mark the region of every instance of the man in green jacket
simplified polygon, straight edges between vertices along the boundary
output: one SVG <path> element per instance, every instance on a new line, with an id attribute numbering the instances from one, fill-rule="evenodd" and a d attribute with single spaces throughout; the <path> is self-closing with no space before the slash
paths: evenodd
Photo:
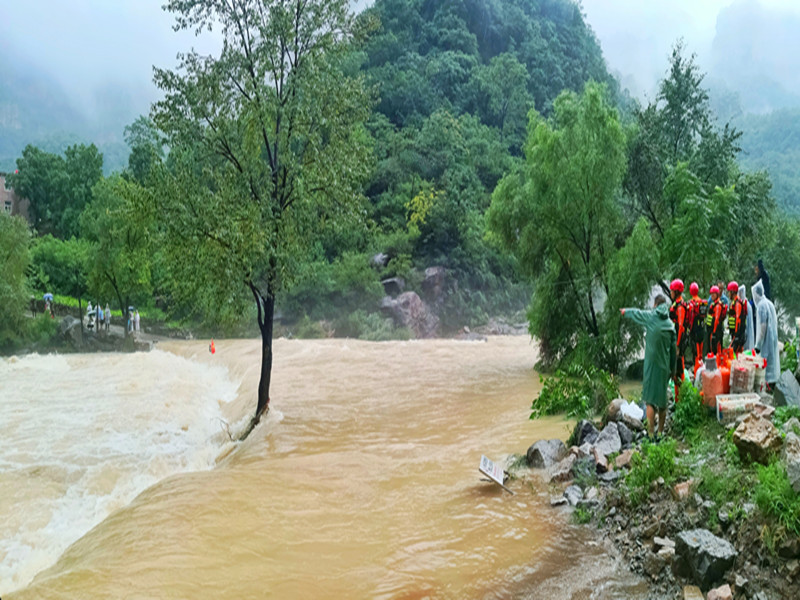
<path id="1" fill-rule="evenodd" d="M 676 346 L 676 333 L 672 322 L 669 317 L 669 311 L 666 298 L 660 294 L 654 301 L 654 310 L 646 311 L 633 308 L 621 309 L 622 315 L 645 328 L 646 334 L 643 386 L 642 397 L 647 406 L 648 434 L 653 439 L 656 409 L 659 416 L 658 431 L 659 437 L 663 434 L 667 405 L 667 389 L 669 380 L 673 376 L 677 357 Z"/>

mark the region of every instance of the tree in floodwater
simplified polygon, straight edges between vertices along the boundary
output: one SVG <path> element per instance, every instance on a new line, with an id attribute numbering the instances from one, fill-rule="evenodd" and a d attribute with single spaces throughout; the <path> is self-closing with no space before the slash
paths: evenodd
<path id="1" fill-rule="evenodd" d="M 262 342 L 262 361 L 256 412 L 242 438 L 248 435 L 268 410 L 272 362 L 273 319 L 276 293 L 290 282 L 297 260 L 328 220 L 359 219 L 363 213 L 362 188 L 370 170 L 370 139 L 364 126 L 373 100 L 361 77 L 348 70 L 346 59 L 358 32 L 348 0 L 169 0 L 165 8 L 176 15 L 176 29 L 218 29 L 222 36 L 222 50 L 215 56 L 203 56 L 194 51 L 182 56 L 178 71 L 155 69 L 155 80 L 166 96 L 153 107 L 152 119 L 165 136 L 171 154 L 154 175 L 154 193 L 141 195 L 159 217 L 163 235 L 161 246 L 175 295 L 222 319 L 243 313 L 245 293 L 254 299 Z"/>
<path id="2" fill-rule="evenodd" d="M 613 371 L 620 369 L 622 359 L 633 350 L 629 337 L 620 334 L 624 326 L 619 323 L 618 308 L 646 297 L 650 284 L 657 276 L 657 255 L 645 223 L 638 225 L 626 242 L 624 215 L 617 197 L 626 167 L 626 138 L 616 110 L 609 103 L 604 86 L 590 81 L 580 96 L 572 92 L 564 92 L 555 100 L 552 119 L 548 122 L 532 112 L 523 168 L 504 177 L 495 190 L 487 217 L 489 229 L 504 247 L 515 255 L 521 266 L 533 279 L 535 292 L 529 315 L 531 333 L 539 339 L 545 363 L 555 364 L 569 358 L 587 359 Z"/>

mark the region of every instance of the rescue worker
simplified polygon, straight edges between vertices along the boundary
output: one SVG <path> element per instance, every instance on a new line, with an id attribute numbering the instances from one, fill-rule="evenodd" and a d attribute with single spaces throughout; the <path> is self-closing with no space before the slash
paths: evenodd
<path id="1" fill-rule="evenodd" d="M 731 341 L 730 345 L 735 354 L 739 354 L 744 350 L 746 334 L 747 305 L 743 302 L 739 296 L 739 286 L 737 282 L 733 281 L 729 283 L 727 288 L 730 293 L 731 303 L 728 309 L 727 318 Z"/>
<path id="2" fill-rule="evenodd" d="M 726 308 L 720 299 L 720 288 L 715 285 L 710 288 L 711 302 L 708 307 L 706 319 L 706 341 L 708 352 L 718 355 L 722 353 L 722 347 L 724 331 L 724 321 L 726 313 Z"/>
<path id="3" fill-rule="evenodd" d="M 667 410 L 667 388 L 670 377 L 674 377 L 674 371 L 676 356 L 676 337 L 664 296 L 660 295 L 654 301 L 654 310 L 646 311 L 629 308 L 620 310 L 623 316 L 644 327 L 646 331 L 642 399 L 646 402 L 648 434 L 651 440 L 655 440 L 656 414 L 658 415 L 658 432 L 659 438 L 663 433 Z"/>
<path id="4" fill-rule="evenodd" d="M 676 334 L 676 341 L 677 359 L 674 382 L 675 386 L 675 399 L 678 400 L 678 395 L 681 384 L 684 378 L 685 362 L 685 354 L 688 347 L 689 340 L 688 321 L 688 308 L 682 297 L 684 285 L 681 279 L 674 279 L 670 285 L 670 295 L 672 300 L 672 304 L 669 310 L 670 319 L 673 323 Z"/>
<path id="5" fill-rule="evenodd" d="M 690 336 L 692 344 L 693 360 L 693 364 L 695 369 L 704 356 L 703 351 L 704 342 L 706 334 L 705 329 L 705 324 L 708 308 L 708 303 L 706 299 L 699 297 L 699 285 L 694 281 L 690 286 L 689 317 Z"/>

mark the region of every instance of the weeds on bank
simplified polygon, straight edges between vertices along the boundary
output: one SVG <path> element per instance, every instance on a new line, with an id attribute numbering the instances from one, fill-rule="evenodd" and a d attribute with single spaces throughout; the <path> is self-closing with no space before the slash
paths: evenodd
<path id="1" fill-rule="evenodd" d="M 543 386 L 539 396 L 532 402 L 530 419 L 534 419 L 547 415 L 566 413 L 569 418 L 583 418 L 599 413 L 606 408 L 612 399 L 619 396 L 619 386 L 615 377 L 606 371 L 592 366 L 584 367 L 578 364 L 573 364 L 564 370 L 558 370 L 552 377 L 539 376 Z"/>
<path id="2" fill-rule="evenodd" d="M 626 478 L 626 484 L 628 488 L 628 496 L 633 506 L 638 506 L 648 497 L 651 486 L 658 478 L 663 478 L 665 486 L 670 486 L 683 474 L 684 470 L 681 464 L 677 461 L 678 455 L 677 444 L 675 440 L 669 439 L 657 444 L 644 443 L 640 453 L 634 453 L 631 462 L 631 468 Z"/>
<path id="3" fill-rule="evenodd" d="M 589 509 L 581 506 L 577 506 L 572 514 L 572 518 L 575 523 L 580 524 L 586 524 L 590 522 L 593 516 L 593 512 Z"/>
<path id="4" fill-rule="evenodd" d="M 777 407 L 773 416 L 773 423 L 778 429 L 782 429 L 783 425 L 792 418 L 796 418 L 800 419 L 800 408 L 793 406 L 783 406 L 778 408 Z"/>
<path id="5" fill-rule="evenodd" d="M 698 390 L 697 390 L 687 378 L 683 383 L 680 389 L 679 401 L 675 404 L 675 409 L 672 415 L 672 426 L 675 431 L 687 439 L 694 437 L 696 433 L 708 420 L 708 410 L 703 404 Z"/>

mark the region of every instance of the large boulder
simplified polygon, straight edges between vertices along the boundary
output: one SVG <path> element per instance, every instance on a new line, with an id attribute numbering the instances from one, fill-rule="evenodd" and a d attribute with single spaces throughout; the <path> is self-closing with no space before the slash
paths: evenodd
<path id="1" fill-rule="evenodd" d="M 546 469 L 561 461 L 567 455 L 567 450 L 563 442 L 557 439 L 551 440 L 541 440 L 536 442 L 530 446 L 527 452 L 527 461 L 530 467 Z"/>
<path id="2" fill-rule="evenodd" d="M 737 448 L 741 457 L 764 464 L 768 463 L 771 456 L 781 449 L 782 442 L 780 434 L 776 427 L 768 419 L 749 413 L 734 431 L 733 441 Z"/>
<path id="3" fill-rule="evenodd" d="M 573 476 L 572 471 L 577 459 L 573 454 L 567 454 L 567 456 L 556 464 L 552 466 L 548 469 L 549 481 L 552 482 L 562 482 L 571 480 Z"/>
<path id="4" fill-rule="evenodd" d="M 774 393 L 774 400 L 775 406 L 782 406 L 786 405 L 791 406 L 800 407 L 800 385 L 792 372 L 786 369 L 782 374 L 775 386 Z"/>
<path id="5" fill-rule="evenodd" d="M 576 425 L 570 438 L 570 441 L 576 446 L 581 446 L 586 443 L 593 444 L 597 440 L 599 433 L 596 427 L 591 421 L 585 420 L 581 420 Z"/>
<path id="6" fill-rule="evenodd" d="M 786 436 L 783 443 L 783 447 L 781 455 L 782 461 L 784 462 L 789 480 L 795 492 L 800 494 L 800 438 L 791 430 Z"/>
<path id="7" fill-rule="evenodd" d="M 393 318 L 398 325 L 410 328 L 416 338 L 427 338 L 434 337 L 438 331 L 439 323 L 438 317 L 429 310 L 427 306 L 415 292 L 409 291 L 401 294 L 395 299 L 384 297 L 381 304 L 382 311 Z"/>
<path id="8" fill-rule="evenodd" d="M 439 303 L 443 300 L 444 292 L 446 287 L 447 273 L 445 268 L 441 266 L 434 266 L 425 269 L 424 278 L 421 285 L 423 293 L 427 300 L 433 303 Z"/>
<path id="9" fill-rule="evenodd" d="M 59 325 L 59 333 L 64 340 L 77 350 L 83 347 L 83 334 L 80 320 L 70 315 L 63 317 Z"/>
<path id="10" fill-rule="evenodd" d="M 727 571 L 733 566 L 737 553 L 734 547 L 727 541 L 716 536 L 706 529 L 695 529 L 679 532 L 676 541 L 676 558 L 675 567 L 678 574 L 692 579 L 703 588 L 708 588 L 717 581 L 721 580 Z"/>
<path id="11" fill-rule="evenodd" d="M 381 283 L 383 286 L 385 294 L 392 297 L 396 296 L 400 294 L 404 291 L 406 283 L 404 279 L 400 277 L 393 277 L 382 280 Z"/>
<path id="12" fill-rule="evenodd" d="M 622 449 L 626 449 L 630 448 L 633 442 L 634 438 L 633 432 L 630 430 L 624 422 L 618 422 L 617 427 L 621 443 Z"/>
<path id="13" fill-rule="evenodd" d="M 622 447 L 619 431 L 616 422 L 609 422 L 600 433 L 594 444 L 595 448 L 607 457 L 612 454 L 619 453 Z"/>

